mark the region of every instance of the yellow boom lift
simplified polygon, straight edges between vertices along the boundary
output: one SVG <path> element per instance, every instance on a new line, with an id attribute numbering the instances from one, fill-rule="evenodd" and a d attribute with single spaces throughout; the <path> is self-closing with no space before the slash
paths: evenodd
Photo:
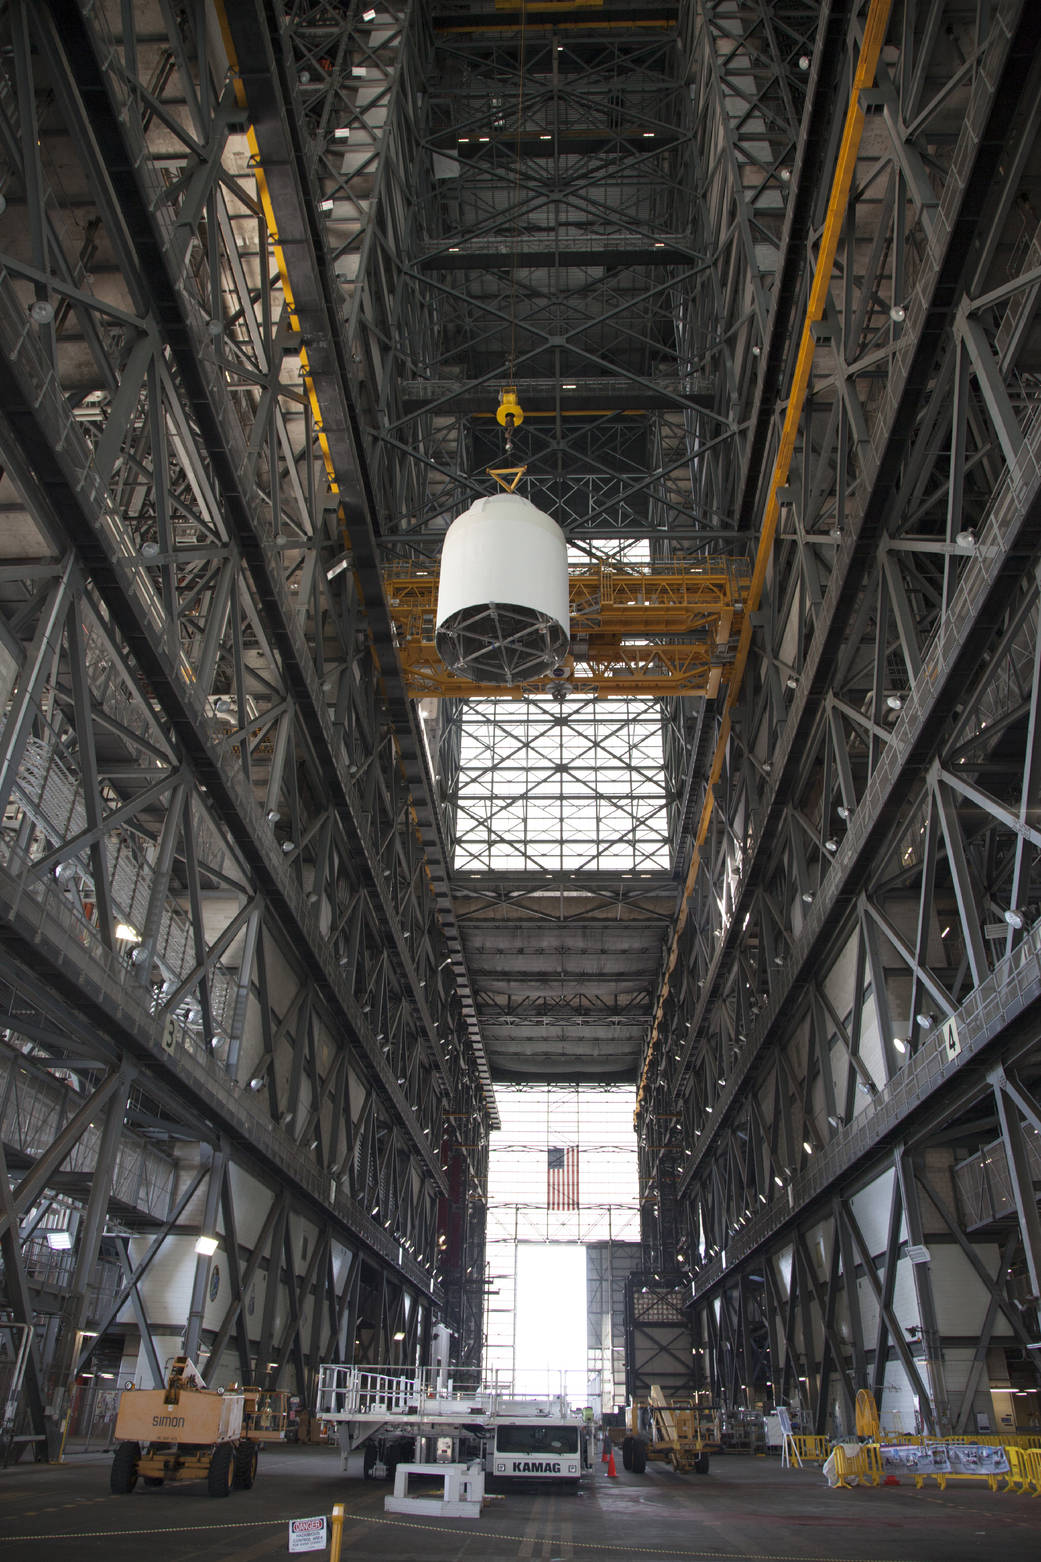
<path id="1" fill-rule="evenodd" d="M 641 1406 L 634 1402 L 629 1408 L 629 1433 L 622 1442 L 623 1467 L 635 1474 L 644 1474 L 648 1460 L 668 1461 L 678 1473 L 708 1474 L 710 1453 L 721 1447 L 717 1418 L 690 1406 L 667 1401 L 659 1385 L 652 1385 L 647 1406 Z"/>
<path id="2" fill-rule="evenodd" d="M 284 1440 L 287 1410 L 286 1395 L 253 1388 L 209 1390 L 191 1360 L 180 1356 L 172 1363 L 166 1387 L 153 1390 L 128 1389 L 122 1394 L 115 1429 L 117 1444 L 109 1479 L 112 1494 L 129 1494 L 141 1478 L 146 1486 L 160 1486 L 166 1481 L 205 1480 L 210 1496 L 226 1497 L 233 1488 L 250 1489 L 256 1479 L 260 1443 Z"/>

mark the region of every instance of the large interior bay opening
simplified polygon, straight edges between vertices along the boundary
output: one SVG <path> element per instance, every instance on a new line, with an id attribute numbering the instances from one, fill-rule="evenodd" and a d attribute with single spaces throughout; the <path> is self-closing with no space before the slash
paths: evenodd
<path id="1" fill-rule="evenodd" d="M 575 1405 L 599 1400 L 607 1410 L 625 1400 L 622 1312 L 625 1273 L 639 1264 L 639 1200 L 633 1086 L 563 1085 L 498 1086 L 496 1096 L 503 1128 L 491 1136 L 486 1261 L 485 1369 L 528 1393 L 565 1392 Z"/>

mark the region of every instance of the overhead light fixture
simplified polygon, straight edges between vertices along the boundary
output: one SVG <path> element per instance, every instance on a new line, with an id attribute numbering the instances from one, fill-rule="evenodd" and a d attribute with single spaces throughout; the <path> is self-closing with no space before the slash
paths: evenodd
<path id="1" fill-rule="evenodd" d="M 201 1256 L 209 1257 L 213 1255 L 219 1245 L 219 1241 L 217 1237 L 208 1235 L 200 1235 L 197 1239 L 195 1245 L 195 1252 Z"/>
<path id="2" fill-rule="evenodd" d="M 66 1228 L 59 1230 L 50 1230 L 45 1233 L 46 1241 L 49 1248 L 54 1251 L 66 1251 L 72 1249 L 72 1232 Z"/>
<path id="3" fill-rule="evenodd" d="M 886 705 L 892 711 L 897 712 L 902 709 L 903 700 L 900 694 L 894 692 L 886 695 Z"/>
<path id="4" fill-rule="evenodd" d="M 809 1155 L 813 1155 L 813 1146 L 808 1139 L 804 1139 L 803 1144 L 804 1151 Z"/>
<path id="5" fill-rule="evenodd" d="M 901 1037 L 893 1037 L 893 1043 L 894 1049 L 901 1055 L 905 1054 L 907 1049 L 906 1041 Z"/>
<path id="6" fill-rule="evenodd" d="M 277 809 L 273 808 L 267 811 L 266 816 L 267 821 L 273 824 L 279 822 L 281 815 Z"/>
<path id="7" fill-rule="evenodd" d="M 1003 918 L 1009 927 L 1017 930 L 1021 929 L 1025 926 L 1026 916 L 1026 912 L 1018 908 L 1008 908 L 1003 913 Z"/>
<path id="8" fill-rule="evenodd" d="M 848 821 L 850 817 L 850 809 L 843 804 L 838 806 L 836 810 L 838 817 L 844 821 Z"/>
<path id="9" fill-rule="evenodd" d="M 401 1330 L 394 1332 L 393 1339 L 396 1342 L 402 1342 L 405 1338 L 405 1332 Z"/>
<path id="10" fill-rule="evenodd" d="M 788 690 L 793 691 L 798 687 L 798 678 L 793 674 L 789 674 L 785 681 L 785 686 Z"/>
<path id="11" fill-rule="evenodd" d="M 370 22 L 374 20 L 376 16 L 376 11 L 372 8 L 367 8 L 362 14 L 362 21 Z"/>
<path id="12" fill-rule="evenodd" d="M 36 299 L 30 307 L 29 312 L 32 319 L 37 325 L 45 325 L 51 323 L 55 316 L 55 310 L 53 304 L 47 299 Z"/>
<path id="13" fill-rule="evenodd" d="M 802 901 L 807 904 L 811 904 L 814 899 L 814 892 L 807 890 L 802 892 L 801 897 Z"/>
<path id="14" fill-rule="evenodd" d="M 258 1091 L 263 1087 L 264 1081 L 263 1076 L 255 1076 L 250 1080 L 249 1085 L 250 1089 L 254 1091 Z"/>
<path id="15" fill-rule="evenodd" d="M 351 560 L 351 555 L 348 553 L 344 553 L 337 558 L 330 566 L 326 573 L 327 580 L 330 581 L 334 579 L 342 573 L 349 567 Z"/>
<path id="16" fill-rule="evenodd" d="M 840 1120 L 835 1116 L 830 1113 L 827 1117 L 827 1121 L 834 1129 L 840 1127 Z"/>
<path id="17" fill-rule="evenodd" d="M 139 944 L 141 941 L 141 936 L 133 926 L 128 923 L 121 922 L 116 925 L 115 932 L 116 939 L 127 944 Z"/>
<path id="18" fill-rule="evenodd" d="M 825 849 L 830 853 L 835 853 L 838 849 L 839 843 L 837 839 L 833 837 L 829 837 L 825 840 L 824 845 Z"/>
<path id="19" fill-rule="evenodd" d="M 895 323 L 903 323 L 906 318 L 906 310 L 901 304 L 894 304 L 889 311 L 889 318 Z"/>
<path id="20" fill-rule="evenodd" d="M 290 839 L 288 839 L 282 843 L 282 851 L 286 856 L 295 850 L 295 843 Z"/>
<path id="21" fill-rule="evenodd" d="M 916 1015 L 917 1023 L 924 1029 L 930 1029 L 935 1022 L 935 1016 L 930 1012 L 923 1011 Z"/>

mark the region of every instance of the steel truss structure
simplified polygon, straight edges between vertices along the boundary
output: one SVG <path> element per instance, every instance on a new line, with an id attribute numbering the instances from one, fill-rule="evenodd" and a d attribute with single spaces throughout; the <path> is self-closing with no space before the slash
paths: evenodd
<path id="1" fill-rule="evenodd" d="M 403 698 L 380 681 L 390 628 L 360 555 L 373 536 L 372 510 L 337 443 L 336 410 L 286 303 L 307 299 L 302 263 L 290 282 L 272 237 L 281 203 L 303 195 L 255 180 L 244 110 L 203 8 L 12 4 L 2 15 L 3 212 L 0 223 L 3 680 L 1 897 L 8 1084 L 30 1070 L 41 1094 L 60 1078 L 57 1140 L 7 1138 L 3 1190 L 6 1296 L 15 1319 L 30 1321 L 48 1311 L 17 1241 L 20 1224 L 60 1226 L 75 1239 L 73 1278 L 29 1375 L 30 1438 L 43 1439 L 80 1357 L 99 1242 L 124 1244 L 120 1300 L 136 1301 L 138 1329 L 155 1376 L 157 1316 L 141 1304 L 156 1249 L 188 1232 L 219 1231 L 231 1298 L 203 1318 L 212 1259 L 197 1261 L 184 1348 L 218 1368 L 226 1346 L 242 1378 L 290 1384 L 309 1402 L 317 1363 L 357 1348 L 384 1359 L 420 1349 L 434 1309 L 448 1309 L 463 1358 L 480 1350 L 480 1297 L 466 1273 L 483 1243 L 466 1201 L 469 1184 L 483 1185 L 485 1136 L 495 1111 L 434 842 L 421 843 L 422 753 Z M 166 1202 L 118 1199 L 118 1173 L 133 1146 L 166 1156 Z M 326 574 L 349 537 L 355 570 Z"/>
<path id="2" fill-rule="evenodd" d="M 1041 550 L 1039 19 L 1027 1 L 605 0 L 603 7 L 221 0 L 5 0 L 0 7 L 0 986 L 3 1080 L 0 1238 L 8 1318 L 35 1325 L 22 1434 L 43 1449 L 92 1329 L 140 1342 L 140 1370 L 156 1378 L 168 1342 L 199 1352 L 210 1371 L 289 1384 L 308 1396 L 321 1357 L 415 1358 L 435 1313 L 448 1319 L 463 1363 L 481 1351 L 490 1079 L 637 1079 L 646 1273 L 683 1295 L 694 1381 L 733 1404 L 798 1396 L 814 1426 L 851 1422 L 855 1388 L 872 1384 L 896 1415 L 916 1396 L 926 1424 L 970 1427 L 989 1383 L 1038 1383 L 1039 1224 L 1038 633 Z M 588 570 L 689 570 L 722 555 L 751 572 L 741 631 L 719 695 L 595 709 L 593 701 L 412 704 L 383 574 L 432 567 L 446 527 L 504 461 L 495 404 L 508 384 L 526 409 L 509 454 Z M 184 1273 L 180 1319 L 163 1313 L 152 1278 Z M 549 772 L 539 757 L 551 720 L 574 729 Z M 510 796 L 533 849 L 510 862 L 517 830 L 496 814 Z M 615 771 L 598 765 L 603 722 L 616 722 Z M 568 842 L 570 784 L 585 800 L 580 841 Z M 220 1256 L 195 1258 L 193 1237 L 214 1232 Z"/>
<path id="3" fill-rule="evenodd" d="M 908 1385 L 927 1428 L 973 1430 L 990 1382 L 1037 1387 L 1037 1298 L 1037 875 L 1038 251 L 1037 217 L 1029 192 L 1038 168 L 1038 18 L 1014 4 L 991 12 L 911 5 L 823 13 L 790 173 L 792 190 L 761 354 L 779 387 L 793 386 L 810 363 L 798 427 L 758 397 L 740 458 L 725 470 L 736 515 L 777 527 L 738 699 L 728 702 L 715 756 L 644 1066 L 639 1117 L 650 1236 L 662 1267 L 691 1254 L 694 1340 L 704 1352 L 705 1384 L 733 1405 L 797 1398 L 815 1429 L 852 1424 L 855 1387 L 872 1386 L 897 1425 Z M 754 47 L 712 28 L 726 7 L 702 6 L 689 40 L 700 91 L 720 92 L 704 57 L 755 78 Z M 730 93 L 703 108 L 724 145 L 739 132 L 740 96 Z M 858 62 L 875 49 L 875 62 L 841 145 L 839 136 Z M 720 178 L 739 199 L 741 166 L 722 150 Z M 1000 1195 L 978 1173 L 988 1155 L 1001 1170 Z"/>

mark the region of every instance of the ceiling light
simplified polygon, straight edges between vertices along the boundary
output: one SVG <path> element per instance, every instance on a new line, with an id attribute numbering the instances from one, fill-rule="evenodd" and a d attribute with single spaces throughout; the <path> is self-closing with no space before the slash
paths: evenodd
<path id="1" fill-rule="evenodd" d="M 1003 912 L 1003 917 L 1008 926 L 1016 930 L 1024 928 L 1026 915 L 1023 910 L 1016 908 L 1009 908 Z"/>
<path id="2" fill-rule="evenodd" d="M 258 1091 L 263 1087 L 264 1081 L 263 1076 L 255 1076 L 250 1080 L 249 1085 L 250 1089 L 254 1091 Z"/>
<path id="3" fill-rule="evenodd" d="M 935 1016 L 929 1012 L 921 1012 L 916 1015 L 917 1022 L 922 1028 L 927 1029 L 931 1028 L 935 1020 Z"/>
<path id="4" fill-rule="evenodd" d="M 798 686 L 798 678 L 793 674 L 789 674 L 785 681 L 785 687 L 789 690 L 795 690 Z"/>
<path id="5" fill-rule="evenodd" d="M 798 60 L 798 66 L 801 71 L 805 72 L 809 70 L 811 61 L 809 56 L 805 54 L 801 54 Z"/>
<path id="6" fill-rule="evenodd" d="M 811 904 L 814 899 L 814 892 L 807 890 L 802 892 L 801 897 L 802 901 L 807 904 Z"/>
<path id="7" fill-rule="evenodd" d="M 334 579 L 348 568 L 350 563 L 350 553 L 344 553 L 334 561 L 327 571 L 325 576 L 329 582 Z"/>
<path id="8" fill-rule="evenodd" d="M 362 21 L 370 22 L 374 20 L 376 16 L 376 11 L 372 8 L 367 8 L 362 14 Z"/>
<path id="9" fill-rule="evenodd" d="M 902 708 L 902 698 L 899 694 L 894 692 L 886 696 L 886 704 L 889 709 L 893 711 L 900 711 Z"/>
<path id="10" fill-rule="evenodd" d="M 200 1235 L 197 1239 L 195 1245 L 195 1252 L 201 1256 L 209 1257 L 216 1251 L 219 1244 L 218 1237 L 207 1235 Z"/>
<path id="11" fill-rule="evenodd" d="M 827 1117 L 827 1122 L 834 1128 L 840 1127 L 840 1120 L 835 1116 L 830 1113 Z"/>
<path id="12" fill-rule="evenodd" d="M 902 1055 L 906 1053 L 907 1047 L 905 1040 L 900 1037 L 893 1037 L 893 1045 L 895 1050 Z"/>
<path id="13" fill-rule="evenodd" d="M 282 843 L 282 848 L 283 854 L 288 855 L 295 849 L 295 843 L 291 840 L 288 839 Z"/>
<path id="14" fill-rule="evenodd" d="M 836 838 L 829 836 L 824 843 L 824 847 L 828 852 L 833 853 L 837 851 L 839 844 Z"/>
<path id="15" fill-rule="evenodd" d="M 848 820 L 850 816 L 850 809 L 844 805 L 839 805 L 836 810 L 838 817 L 844 821 Z"/>
<path id="16" fill-rule="evenodd" d="M 803 1148 L 808 1155 L 813 1155 L 813 1147 L 811 1143 L 808 1139 L 804 1139 L 803 1144 Z"/>
<path id="17" fill-rule="evenodd" d="M 46 1241 L 49 1248 L 54 1251 L 64 1251 L 72 1249 L 72 1235 L 70 1230 L 66 1229 L 50 1230 L 45 1233 Z"/>
<path id="18" fill-rule="evenodd" d="M 782 1179 L 779 1175 L 775 1173 L 773 1178 L 774 1182 L 779 1188 L 783 1188 L 784 1184 Z"/>
<path id="19" fill-rule="evenodd" d="M 36 299 L 30 307 L 29 312 L 32 319 L 37 325 L 46 325 L 53 321 L 55 314 L 54 305 L 47 299 Z"/>
<path id="20" fill-rule="evenodd" d="M 896 304 L 889 309 L 889 318 L 895 323 L 903 323 L 906 318 L 906 310 L 902 305 Z"/>
<path id="21" fill-rule="evenodd" d="M 279 821 L 281 816 L 277 809 L 271 809 L 266 813 L 266 818 L 268 822 L 273 824 Z"/>
<path id="22" fill-rule="evenodd" d="M 115 936 L 117 940 L 130 944 L 139 944 L 141 941 L 141 936 L 131 924 L 121 922 L 116 925 L 115 932 Z"/>

